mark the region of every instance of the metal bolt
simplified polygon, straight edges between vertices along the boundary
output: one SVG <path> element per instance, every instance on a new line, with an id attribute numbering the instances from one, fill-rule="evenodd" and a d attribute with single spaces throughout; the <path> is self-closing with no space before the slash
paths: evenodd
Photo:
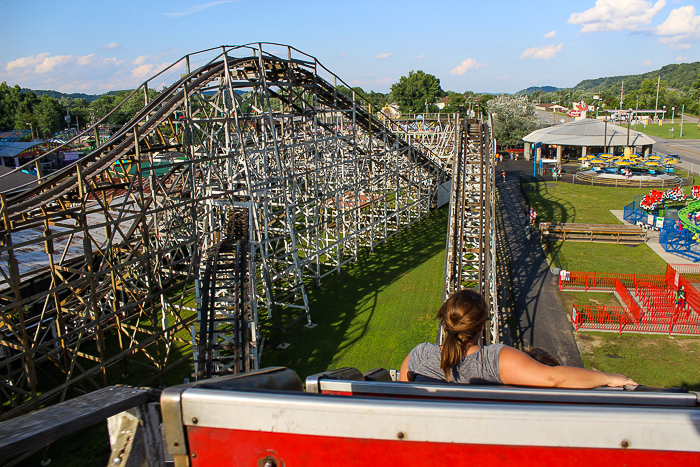
<path id="1" fill-rule="evenodd" d="M 398 439 L 404 439 L 405 436 L 403 432 L 399 432 L 397 435 Z"/>
<path id="2" fill-rule="evenodd" d="M 191 456 L 192 458 L 196 458 L 197 457 L 196 453 L 192 453 Z"/>
<path id="3" fill-rule="evenodd" d="M 112 462 L 113 464 L 117 464 L 121 463 L 121 459 L 120 457 L 116 457 L 112 459 Z"/>
<path id="4" fill-rule="evenodd" d="M 199 423 L 198 422 L 198 419 L 195 417 L 192 418 L 192 423 L 195 424 Z"/>
<path id="5" fill-rule="evenodd" d="M 271 459 L 270 459 L 265 462 L 264 467 L 276 467 L 276 463 Z"/>
<path id="6" fill-rule="evenodd" d="M 630 443 L 629 442 L 628 440 L 623 440 L 621 443 L 621 447 L 624 448 L 628 448 Z"/>

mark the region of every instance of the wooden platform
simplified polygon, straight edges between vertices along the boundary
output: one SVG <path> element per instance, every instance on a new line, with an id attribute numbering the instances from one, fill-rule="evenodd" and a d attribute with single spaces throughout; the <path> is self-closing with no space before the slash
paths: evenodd
<path id="1" fill-rule="evenodd" d="M 604 224 L 549 223 L 543 221 L 540 225 L 540 229 L 543 238 L 552 240 L 563 241 L 596 242 L 594 243 L 613 243 L 627 245 L 636 245 L 646 243 L 647 239 L 647 231 L 638 226 L 630 225 Z"/>

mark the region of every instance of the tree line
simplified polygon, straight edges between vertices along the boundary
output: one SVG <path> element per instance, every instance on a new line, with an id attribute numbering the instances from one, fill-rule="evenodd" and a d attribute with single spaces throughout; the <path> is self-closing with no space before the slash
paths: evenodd
<path id="1" fill-rule="evenodd" d="M 700 61 L 695 63 L 668 65 L 659 70 L 639 75 L 622 76 L 585 80 L 571 88 L 558 89 L 552 92 L 543 92 L 539 90 L 529 95 L 536 102 L 549 102 L 569 106 L 574 102 L 584 101 L 588 104 L 594 103 L 604 109 L 664 110 L 664 105 L 668 113 L 675 106 L 677 114 L 684 107 L 687 114 L 700 115 Z"/>
<path id="2" fill-rule="evenodd" d="M 83 98 L 62 97 L 57 99 L 46 94 L 39 96 L 32 91 L 24 92 L 18 85 L 9 86 L 3 81 L 0 85 L 0 130 L 19 130 L 32 129 L 35 135 L 40 138 L 48 138 L 66 129 L 69 125 L 74 128 L 84 129 L 92 123 L 99 120 L 125 101 L 127 101 L 109 117 L 108 123 L 114 125 L 122 125 L 131 119 L 144 105 L 144 97 L 142 93 L 137 93 L 129 99 L 132 90 L 126 90 L 102 95 L 94 101 L 90 102 Z M 149 98 L 155 97 L 158 92 L 149 90 Z M 70 125 L 66 117 L 70 115 Z"/>

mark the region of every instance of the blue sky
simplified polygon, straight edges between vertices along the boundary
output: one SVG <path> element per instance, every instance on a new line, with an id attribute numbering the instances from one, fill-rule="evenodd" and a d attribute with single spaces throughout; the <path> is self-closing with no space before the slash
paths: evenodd
<path id="1" fill-rule="evenodd" d="M 478 1 L 386 1 L 236 0 L 228 1 L 142 0 L 84 1 L 0 0 L 0 80 L 30 88 L 99 94 L 111 90 L 133 88 L 185 54 L 220 45 L 236 45 L 260 41 L 288 44 L 314 57 L 349 84 L 384 93 L 410 70 L 421 70 L 439 77 L 444 90 L 511 93 L 530 86 L 570 87 L 585 79 L 648 72 L 667 64 L 700 61 L 700 5 L 686 0 Z"/>

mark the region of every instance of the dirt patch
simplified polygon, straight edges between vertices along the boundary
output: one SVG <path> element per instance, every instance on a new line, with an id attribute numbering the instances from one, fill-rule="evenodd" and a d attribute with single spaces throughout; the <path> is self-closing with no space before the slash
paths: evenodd
<path id="1" fill-rule="evenodd" d="M 602 345 L 603 345 L 603 340 L 601 337 L 588 335 L 574 332 L 574 337 L 579 350 L 582 355 L 593 355 L 594 349 Z"/>

